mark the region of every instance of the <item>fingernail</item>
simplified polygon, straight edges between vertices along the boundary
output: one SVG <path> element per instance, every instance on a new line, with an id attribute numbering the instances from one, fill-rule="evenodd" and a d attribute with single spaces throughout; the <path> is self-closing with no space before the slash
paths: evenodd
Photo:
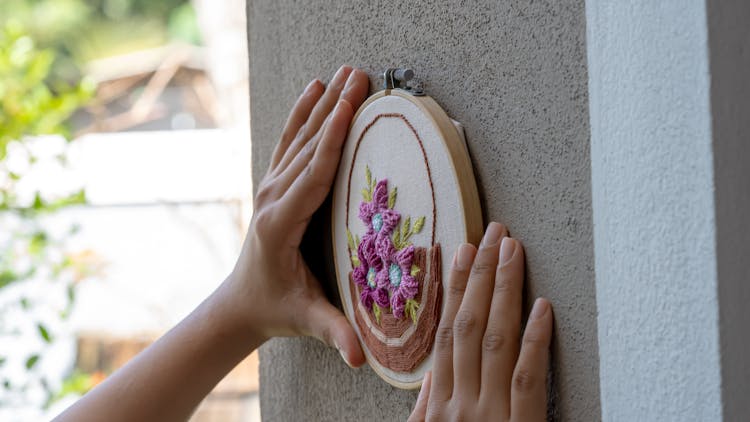
<path id="1" fill-rule="evenodd" d="M 344 99 L 340 99 L 337 103 L 337 104 L 334 110 L 333 114 L 337 114 L 341 112 L 344 106 L 347 105 L 350 107 L 352 107 L 350 103 L 346 100 Z"/>
<path id="2" fill-rule="evenodd" d="M 510 237 L 505 237 L 502 241 L 499 254 L 499 260 L 501 266 L 507 264 L 511 259 L 513 257 L 516 246 L 516 242 Z"/>
<path id="3" fill-rule="evenodd" d="M 351 71 L 351 67 L 346 65 L 342 65 L 339 69 L 334 76 L 332 80 L 332 84 L 341 85 L 345 82 L 345 81 L 341 79 L 343 78 L 345 73 L 347 73 Z"/>
<path id="4" fill-rule="evenodd" d="M 314 87 L 320 83 L 321 83 L 318 79 L 314 79 L 308 84 L 304 91 L 305 94 L 310 92 L 313 88 Z"/>
<path id="5" fill-rule="evenodd" d="M 467 244 L 463 244 L 459 246 L 459 247 L 454 257 L 454 266 L 455 270 L 462 271 L 467 270 L 471 266 L 472 260 L 472 247 Z"/>
<path id="6" fill-rule="evenodd" d="M 339 352 L 341 356 L 344 361 L 350 368 L 354 368 L 355 367 L 351 364 L 344 351 L 339 345 L 337 341 L 334 340 L 334 345 L 335 347 Z"/>
<path id="7" fill-rule="evenodd" d="M 502 235 L 504 230 L 502 225 L 498 223 L 493 222 L 488 225 L 480 246 L 485 248 L 488 247 L 495 246 L 500 239 Z"/>
<path id="8" fill-rule="evenodd" d="M 343 90 L 341 94 L 341 97 L 345 97 L 347 93 L 351 90 L 351 87 L 353 83 L 356 71 L 357 70 L 353 70 L 349 75 L 347 79 Z"/>
<path id="9" fill-rule="evenodd" d="M 529 320 L 538 319 L 545 315 L 548 308 L 548 302 L 541 298 L 537 298 L 534 304 L 531 312 L 529 316 Z"/>

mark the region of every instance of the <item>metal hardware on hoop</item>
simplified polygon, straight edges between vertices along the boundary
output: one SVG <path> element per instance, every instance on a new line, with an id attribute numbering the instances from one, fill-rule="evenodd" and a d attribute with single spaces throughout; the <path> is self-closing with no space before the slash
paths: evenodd
<path id="1" fill-rule="evenodd" d="M 407 68 L 389 68 L 384 72 L 383 79 L 384 77 L 383 89 L 399 89 L 416 96 L 423 96 L 425 94 L 420 83 L 409 83 L 414 77 L 414 70 Z"/>

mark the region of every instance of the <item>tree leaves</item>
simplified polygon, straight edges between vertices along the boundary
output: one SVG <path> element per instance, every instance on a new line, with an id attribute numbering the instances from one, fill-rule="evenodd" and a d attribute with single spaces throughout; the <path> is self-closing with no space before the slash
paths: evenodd
<path id="1" fill-rule="evenodd" d="M 52 342 L 52 338 L 47 328 L 41 323 L 37 323 L 37 327 L 39 334 L 46 343 L 50 343 Z"/>
<path id="2" fill-rule="evenodd" d="M 27 370 L 31 370 L 37 363 L 40 357 L 38 354 L 33 354 L 27 358 L 26 363 L 25 361 L 25 366 Z"/>

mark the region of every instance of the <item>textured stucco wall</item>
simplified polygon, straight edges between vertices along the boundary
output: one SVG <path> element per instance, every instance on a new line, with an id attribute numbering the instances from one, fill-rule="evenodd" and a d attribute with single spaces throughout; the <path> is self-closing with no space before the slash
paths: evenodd
<path id="1" fill-rule="evenodd" d="M 714 178 L 711 125 L 709 59 L 706 7 L 705 0 L 639 0 L 635 1 L 587 0 L 586 5 L 591 136 L 591 153 L 599 342 L 602 418 L 607 421 L 712 421 L 721 419 L 721 389 L 714 200 Z"/>
<path id="2" fill-rule="evenodd" d="M 750 326 L 750 292 L 750 209 L 750 3 L 746 0 L 708 0 L 708 32 L 710 52 L 711 95 L 716 213 L 716 246 L 719 287 L 721 364 L 722 368 L 722 401 L 725 420 L 746 420 L 750 412 L 750 402 L 747 397 L 750 386 L 750 336 L 747 331 Z"/>
<path id="3" fill-rule="evenodd" d="M 562 420 L 591 421 L 600 419 L 597 335 L 593 264 L 592 226 L 584 8 L 583 1 L 479 1 L 470 3 L 447 1 L 386 2 L 355 0 L 316 2 L 248 0 L 254 181 L 260 180 L 289 108 L 302 88 L 313 77 L 328 78 L 341 63 L 349 63 L 369 71 L 373 85 L 384 68 L 395 65 L 410 66 L 424 79 L 426 91 L 465 126 L 486 219 L 502 221 L 527 245 L 529 300 L 540 294 L 552 299 L 556 316 L 554 359 L 557 413 Z M 349 370 L 341 361 L 337 353 L 310 339 L 277 339 L 261 349 L 261 407 L 265 420 L 405 420 L 415 400 L 417 393 L 397 390 L 384 383 L 368 368 Z"/>

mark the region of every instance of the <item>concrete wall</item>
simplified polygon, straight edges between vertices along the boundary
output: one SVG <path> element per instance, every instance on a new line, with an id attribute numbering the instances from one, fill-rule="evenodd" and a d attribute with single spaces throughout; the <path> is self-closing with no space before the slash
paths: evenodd
<path id="1" fill-rule="evenodd" d="M 715 258 L 715 229 L 709 75 L 705 4 L 703 0 L 677 0 L 624 2 L 588 0 L 587 7 L 592 173 L 602 412 L 604 420 L 717 420 L 721 417 L 718 341 L 718 306 Z"/>
<path id="2" fill-rule="evenodd" d="M 555 307 L 556 319 L 554 353 L 555 402 L 553 411 L 563 420 L 596 420 L 600 419 L 597 332 L 593 264 L 592 225 L 584 6 L 583 1 L 480 1 L 468 3 L 451 1 L 388 2 L 357 0 L 302 2 L 252 0 L 248 3 L 254 181 L 260 180 L 289 108 L 306 83 L 314 77 L 328 78 L 342 62 L 354 65 L 369 71 L 373 85 L 384 68 L 396 65 L 413 67 L 428 91 L 454 118 L 464 123 L 487 220 L 503 221 L 527 247 L 529 304 L 536 295 L 550 297 Z M 265 420 L 404 420 L 413 406 L 417 392 L 399 391 L 379 379 L 370 369 L 350 370 L 342 363 L 337 353 L 309 339 L 276 339 L 261 349 L 261 407 Z"/>
<path id="3" fill-rule="evenodd" d="M 604 420 L 647 420 L 680 421 L 747 420 L 750 407 L 746 394 L 750 386 L 750 360 L 747 328 L 750 323 L 750 266 L 747 258 L 750 247 L 750 147 L 750 82 L 750 5 L 746 1 L 698 0 L 629 1 L 588 0 L 586 5 L 591 131 L 591 152 L 602 415 Z"/>

